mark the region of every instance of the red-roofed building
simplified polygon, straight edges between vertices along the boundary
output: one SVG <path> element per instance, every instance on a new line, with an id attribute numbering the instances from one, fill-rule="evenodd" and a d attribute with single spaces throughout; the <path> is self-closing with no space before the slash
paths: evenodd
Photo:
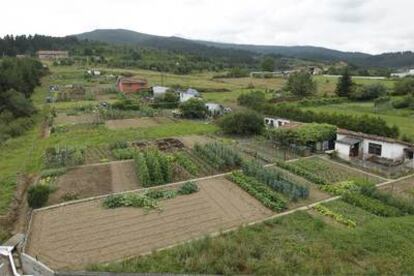
<path id="1" fill-rule="evenodd" d="M 143 89 L 147 88 L 148 83 L 147 80 L 143 79 L 138 79 L 121 77 L 117 79 L 116 85 L 118 90 L 126 94 L 134 93 L 138 92 Z"/>

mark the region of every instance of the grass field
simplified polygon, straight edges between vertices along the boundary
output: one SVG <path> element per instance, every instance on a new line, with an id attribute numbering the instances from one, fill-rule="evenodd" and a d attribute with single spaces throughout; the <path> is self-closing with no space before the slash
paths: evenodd
<path id="1" fill-rule="evenodd" d="M 330 105 L 314 107 L 309 107 L 305 110 L 311 110 L 321 112 L 338 113 L 354 115 L 363 115 L 363 114 L 381 117 L 389 124 L 399 126 L 401 134 L 414 138 L 414 111 L 406 110 L 398 110 L 392 109 L 380 110 L 376 110 L 373 103 L 347 103 Z"/>
<path id="2" fill-rule="evenodd" d="M 111 264 L 90 266 L 90 270 L 121 272 L 159 272 L 182 273 L 228 274 L 284 275 L 381 274 L 411 274 L 414 269 L 414 217 L 386 218 L 372 217 L 369 221 L 355 228 L 349 228 L 339 225 L 328 223 L 305 212 L 296 213 L 258 225 L 241 229 L 237 231 L 214 238 L 207 238 L 148 256 Z M 350 205 L 346 205 L 346 209 L 355 209 Z"/>

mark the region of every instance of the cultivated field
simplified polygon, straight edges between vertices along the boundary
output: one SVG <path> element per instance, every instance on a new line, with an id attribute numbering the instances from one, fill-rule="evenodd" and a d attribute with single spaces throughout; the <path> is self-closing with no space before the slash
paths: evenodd
<path id="1" fill-rule="evenodd" d="M 138 184 L 133 161 L 119 161 L 106 164 L 99 164 L 77 167 L 70 170 L 58 178 L 54 187 L 54 192 L 50 194 L 48 204 L 51 205 L 63 202 L 65 200 L 85 198 L 95 196 L 108 194 L 114 192 L 118 192 L 136 189 L 139 188 L 139 184 Z"/>
<path id="2" fill-rule="evenodd" d="M 230 228 L 271 215 L 271 211 L 265 208 L 258 202 L 234 184 L 223 178 L 214 178 L 198 182 L 200 191 L 191 195 L 182 196 L 162 202 L 162 211 L 152 211 L 148 213 L 141 209 L 131 208 L 106 209 L 102 208 L 102 200 L 94 200 L 35 212 L 33 218 L 26 250 L 31 256 L 36 256 L 39 260 L 54 269 L 82 269 L 88 264 L 118 260 L 151 252 L 151 251 L 217 231 Z"/>
<path id="3" fill-rule="evenodd" d="M 163 124 L 173 122 L 171 119 L 159 117 L 160 118 L 154 117 L 150 117 L 146 118 L 141 118 L 125 119 L 113 120 L 109 120 L 105 122 L 106 127 L 113 130 L 119 129 L 136 128 L 141 128 L 154 127 Z"/>

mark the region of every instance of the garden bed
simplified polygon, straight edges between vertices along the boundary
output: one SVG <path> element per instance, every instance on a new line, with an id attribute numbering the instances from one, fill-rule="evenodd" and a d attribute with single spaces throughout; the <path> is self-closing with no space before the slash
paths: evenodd
<path id="1" fill-rule="evenodd" d="M 94 200 L 35 212 L 32 219 L 32 224 L 26 249 L 27 253 L 54 269 L 83 269 L 89 264 L 113 261 L 148 253 L 154 250 L 182 242 L 224 229 L 232 228 L 244 223 L 264 218 L 271 215 L 271 211 L 265 208 L 256 200 L 231 182 L 223 178 L 213 178 L 198 182 L 199 192 L 193 194 L 162 201 L 162 212 L 155 210 L 146 212 L 144 209 L 128 208 L 106 209 L 102 207 L 102 200 Z"/>
<path id="2" fill-rule="evenodd" d="M 105 122 L 106 127 L 110 129 L 117 129 L 138 128 L 144 128 L 157 126 L 166 123 L 170 123 L 174 121 L 170 119 L 163 117 L 145 117 L 141 118 L 125 119 L 113 120 L 109 120 Z"/>

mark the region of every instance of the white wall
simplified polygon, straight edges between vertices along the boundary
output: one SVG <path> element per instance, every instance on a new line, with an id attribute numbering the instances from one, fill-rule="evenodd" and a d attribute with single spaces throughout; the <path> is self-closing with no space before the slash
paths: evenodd
<path id="1" fill-rule="evenodd" d="M 345 144 L 339 143 L 335 143 L 335 150 L 337 153 L 338 157 L 339 157 L 345 160 L 349 160 L 351 158 L 349 157 L 350 151 L 350 146 Z"/>
<path id="2" fill-rule="evenodd" d="M 266 117 L 264 120 L 266 126 L 271 127 L 271 123 L 273 120 L 273 126 L 274 128 L 278 128 L 280 123 L 282 126 L 287 124 L 291 122 L 288 120 L 276 118 Z M 265 121 L 268 120 L 268 122 Z"/>
<path id="3" fill-rule="evenodd" d="M 382 152 L 381 157 L 392 159 L 396 160 L 401 159 L 404 157 L 404 148 L 406 148 L 406 146 L 399 144 L 395 143 L 391 143 L 373 140 L 368 139 L 364 139 L 363 144 L 363 151 L 364 155 L 369 155 L 368 151 L 369 149 L 369 143 L 373 143 L 382 145 Z"/>

